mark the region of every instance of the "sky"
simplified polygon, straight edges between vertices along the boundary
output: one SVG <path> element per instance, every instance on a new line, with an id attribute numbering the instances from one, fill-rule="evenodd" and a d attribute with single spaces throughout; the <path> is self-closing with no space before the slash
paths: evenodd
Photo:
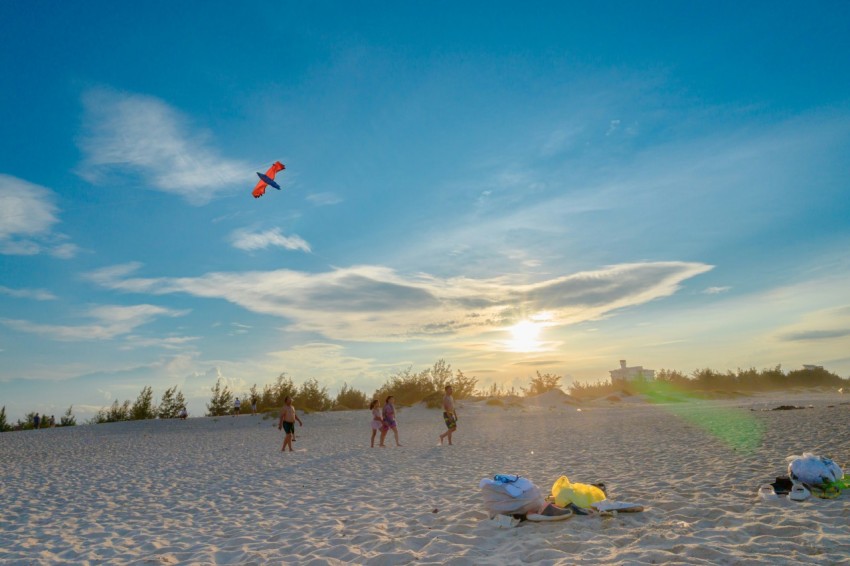
<path id="1" fill-rule="evenodd" d="M 563 383 L 605 380 L 621 359 L 651 369 L 797 368 L 811 363 L 850 378 L 850 4 L 844 1 L 798 2 L 429 2 L 128 2 L 11 0 L 0 4 L 0 402 L 12 421 L 31 411 L 58 415 L 71 405 L 78 421 L 151 385 L 156 398 L 176 384 L 188 399 L 190 414 L 202 415 L 217 379 L 238 393 L 271 382 L 283 371 L 298 384 L 314 377 L 334 395 L 344 383 L 370 394 L 390 376 L 409 368 L 419 372 L 441 359 L 485 386 L 523 386 L 537 372 L 561 375 Z M 283 188 L 252 199 L 256 177 L 277 159 L 287 166 L 277 177 Z"/>

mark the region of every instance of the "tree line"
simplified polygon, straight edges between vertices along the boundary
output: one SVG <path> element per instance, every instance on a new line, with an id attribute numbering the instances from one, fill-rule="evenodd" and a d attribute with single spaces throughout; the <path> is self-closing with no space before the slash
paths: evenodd
<path id="1" fill-rule="evenodd" d="M 592 383 L 574 383 L 569 386 L 569 393 L 577 398 L 596 398 L 612 394 L 621 394 L 631 395 L 643 393 L 654 384 L 684 392 L 737 392 L 746 393 L 785 390 L 793 388 L 842 388 L 850 386 L 850 379 L 845 379 L 819 366 L 783 372 L 781 365 L 760 370 L 753 368 L 722 372 L 706 368 L 694 370 L 689 376 L 677 370 L 662 369 L 657 372 L 653 380 L 638 379 L 625 383 L 613 383 L 609 380 L 599 381 Z"/>
<path id="2" fill-rule="evenodd" d="M 359 410 L 368 408 L 371 399 L 384 399 L 392 394 L 398 406 L 410 406 L 420 402 L 431 408 L 440 407 L 445 385 L 452 384 L 455 399 L 533 396 L 556 390 L 562 390 L 560 375 L 538 372 L 529 379 L 527 387 L 507 389 L 494 383 L 485 389 L 477 389 L 477 378 L 465 375 L 461 370 L 454 370 L 441 358 L 431 367 L 417 372 L 409 367 L 390 376 L 371 396 L 344 383 L 335 397 L 331 397 L 327 389 L 313 377 L 298 385 L 284 372 L 260 390 L 256 383 L 247 391 L 237 393 L 219 379 L 211 389 L 212 396 L 206 406 L 206 416 L 220 416 L 232 413 L 236 396 L 241 399 L 240 413 L 250 413 L 252 400 L 256 401 L 258 412 L 276 411 L 282 407 L 286 397 L 291 397 L 298 408 L 309 412 L 335 410 Z M 670 387 L 683 392 L 728 391 L 750 392 L 788 389 L 795 387 L 850 387 L 850 381 L 820 367 L 806 368 L 785 373 L 778 364 L 773 368 L 758 370 L 753 368 L 722 373 L 708 368 L 695 370 L 690 376 L 676 370 L 660 369 L 653 380 L 637 380 L 617 385 L 608 380 L 586 383 L 574 382 L 567 387 L 567 392 L 578 399 L 596 398 L 616 393 L 641 394 L 652 384 Z M 111 406 L 99 410 L 87 424 L 160 418 L 164 419 L 175 418 L 186 405 L 183 393 L 175 385 L 164 392 L 158 404 L 154 404 L 153 389 L 145 385 L 135 402 L 115 400 Z M 4 405 L 0 410 L 0 431 L 33 429 L 34 411 L 15 424 L 8 423 Z M 77 423 L 70 406 L 56 426 L 73 426 Z"/>
<path id="3" fill-rule="evenodd" d="M 27 414 L 23 420 L 19 419 L 13 424 L 8 422 L 5 405 L 0 408 L 0 432 L 4 432 L 16 430 L 30 430 L 35 429 L 35 417 L 38 413 L 34 411 Z M 38 428 L 47 428 L 51 426 L 57 426 L 63 427 L 76 425 L 76 418 L 72 412 L 73 406 L 69 406 L 65 413 L 61 416 L 58 424 L 54 421 L 53 425 L 48 424 L 53 417 L 48 417 L 45 416 L 40 420 Z"/>

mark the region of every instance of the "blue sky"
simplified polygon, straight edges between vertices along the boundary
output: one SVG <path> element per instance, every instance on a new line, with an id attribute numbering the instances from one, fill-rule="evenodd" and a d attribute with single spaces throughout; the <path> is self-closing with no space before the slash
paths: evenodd
<path id="1" fill-rule="evenodd" d="M 134 399 L 145 384 L 157 395 L 178 384 L 199 415 L 217 377 L 239 392 L 287 372 L 297 382 L 315 377 L 333 392 L 345 382 L 370 393 L 395 371 L 424 368 L 441 358 L 483 384 L 524 384 L 535 371 L 558 373 L 566 382 L 604 379 L 623 357 L 631 364 L 685 371 L 819 364 L 845 377 L 850 376 L 850 203 L 850 4 L 843 2 L 686 3 L 682 2 L 517 3 L 173 2 L 71 4 L 17 0 L 0 4 L 0 124 L 0 400 L 13 420 L 32 410 L 58 414 L 71 404 L 82 419 L 116 399 Z M 286 164 L 281 186 L 255 201 L 250 194 L 257 175 L 277 159 Z"/>

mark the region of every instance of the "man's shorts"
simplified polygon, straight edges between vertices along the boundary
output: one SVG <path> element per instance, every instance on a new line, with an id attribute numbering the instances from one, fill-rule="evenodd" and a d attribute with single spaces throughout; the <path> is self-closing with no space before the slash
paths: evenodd
<path id="1" fill-rule="evenodd" d="M 283 429 L 286 434 L 294 434 L 295 430 L 295 424 L 294 422 L 290 422 L 284 421 L 283 424 Z"/>
<path id="2" fill-rule="evenodd" d="M 443 413 L 444 420 L 446 425 L 449 430 L 453 430 L 457 428 L 456 419 L 454 415 L 447 412 Z"/>

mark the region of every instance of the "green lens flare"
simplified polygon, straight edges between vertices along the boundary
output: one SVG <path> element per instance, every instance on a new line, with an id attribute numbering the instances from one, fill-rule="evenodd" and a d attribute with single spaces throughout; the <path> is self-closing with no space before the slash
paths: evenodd
<path id="1" fill-rule="evenodd" d="M 661 381 L 647 381 L 633 384 L 634 389 L 653 404 L 664 404 L 664 409 L 682 419 L 687 421 L 712 435 L 737 451 L 754 452 L 761 443 L 764 431 L 764 424 L 747 411 L 740 409 L 705 405 L 696 395 L 680 390 L 670 383 Z"/>

